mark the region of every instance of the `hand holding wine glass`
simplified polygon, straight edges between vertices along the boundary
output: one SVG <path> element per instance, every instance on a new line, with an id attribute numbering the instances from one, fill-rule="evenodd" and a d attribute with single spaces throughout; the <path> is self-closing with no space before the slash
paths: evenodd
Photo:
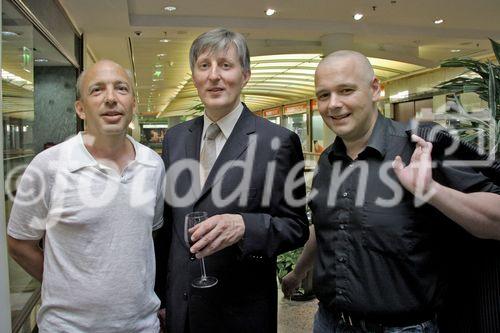
<path id="1" fill-rule="evenodd" d="M 189 248 L 194 244 L 190 230 L 200 223 L 207 219 L 207 212 L 193 212 L 186 215 L 185 220 L 184 231 L 185 241 Z M 216 285 L 218 282 L 217 278 L 211 276 L 207 276 L 205 267 L 204 258 L 200 258 L 200 264 L 202 275 L 198 278 L 192 281 L 192 286 L 196 288 L 208 288 Z M 194 254 L 190 252 L 190 256 L 191 260 L 195 260 Z"/>
<path id="2" fill-rule="evenodd" d="M 195 253 L 197 258 L 205 257 L 213 254 L 223 249 L 239 242 L 243 237 L 245 233 L 245 225 L 243 218 L 240 214 L 221 214 L 212 216 L 203 222 L 191 229 L 191 237 L 194 241 L 195 244 L 191 247 L 192 252 Z"/>

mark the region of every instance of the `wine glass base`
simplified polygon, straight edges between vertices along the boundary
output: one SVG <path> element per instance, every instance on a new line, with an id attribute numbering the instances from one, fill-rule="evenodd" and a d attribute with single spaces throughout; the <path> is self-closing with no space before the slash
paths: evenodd
<path id="1" fill-rule="evenodd" d="M 217 278 L 209 276 L 205 277 L 199 277 L 192 281 L 191 285 L 195 288 L 201 288 L 199 289 L 205 288 L 209 288 L 215 286 L 218 282 Z"/>

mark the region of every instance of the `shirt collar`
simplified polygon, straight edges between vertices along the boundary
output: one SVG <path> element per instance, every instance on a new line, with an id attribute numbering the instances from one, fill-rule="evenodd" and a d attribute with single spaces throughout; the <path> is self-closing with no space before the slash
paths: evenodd
<path id="1" fill-rule="evenodd" d="M 388 137 L 388 128 L 390 121 L 378 111 L 377 119 L 370 138 L 366 148 L 362 153 L 370 149 L 378 154 L 381 158 L 385 157 L 387 151 Z"/>
<path id="2" fill-rule="evenodd" d="M 217 121 L 217 124 L 219 127 L 226 140 L 228 139 L 241 114 L 243 110 L 243 104 L 240 102 L 233 110 L 222 118 Z M 202 136 L 202 140 L 205 136 L 205 134 L 209 126 L 213 121 L 204 113 L 203 117 L 204 121 Z"/>
<path id="3" fill-rule="evenodd" d="M 370 138 L 366 147 L 358 156 L 359 157 L 363 158 L 372 153 L 374 153 L 380 157 L 384 158 L 387 151 L 389 119 L 385 118 L 379 111 L 377 117 L 377 118 Z M 338 136 L 334 139 L 334 143 L 330 147 L 328 152 L 327 152 L 329 160 L 332 161 L 334 156 L 344 158 L 347 156 L 346 148 L 344 143 L 342 139 Z"/>
<path id="4" fill-rule="evenodd" d="M 67 145 L 67 147 L 72 150 L 62 154 L 65 156 L 69 156 L 68 168 L 71 173 L 85 167 L 98 167 L 99 164 L 86 148 L 83 141 L 83 132 L 79 132 L 75 137 L 71 138 L 71 144 Z M 148 158 L 148 149 L 134 140 L 131 136 L 127 135 L 127 139 L 132 143 L 135 151 L 135 159 L 131 163 L 136 162 L 145 165 L 155 167 L 156 165 L 152 159 Z"/>

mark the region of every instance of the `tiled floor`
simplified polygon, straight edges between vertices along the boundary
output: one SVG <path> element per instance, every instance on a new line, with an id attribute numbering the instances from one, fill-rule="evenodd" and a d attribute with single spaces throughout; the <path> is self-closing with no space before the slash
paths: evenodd
<path id="1" fill-rule="evenodd" d="M 283 295 L 280 291 L 278 305 L 278 333 L 299 333 L 312 332 L 312 327 L 314 315 L 316 313 L 318 301 L 316 299 L 309 301 L 293 301 L 283 298 Z"/>

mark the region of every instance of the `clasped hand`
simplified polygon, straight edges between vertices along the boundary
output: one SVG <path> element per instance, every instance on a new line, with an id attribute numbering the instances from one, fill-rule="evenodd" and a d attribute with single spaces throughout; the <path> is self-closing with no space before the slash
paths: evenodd
<path id="1" fill-rule="evenodd" d="M 236 243 L 242 239 L 245 231 L 245 226 L 242 216 L 238 214 L 224 214 L 220 215 L 215 215 L 189 229 L 189 233 L 192 241 L 194 243 L 190 249 L 191 252 L 196 254 L 196 258 L 202 258 L 210 255 Z"/>

